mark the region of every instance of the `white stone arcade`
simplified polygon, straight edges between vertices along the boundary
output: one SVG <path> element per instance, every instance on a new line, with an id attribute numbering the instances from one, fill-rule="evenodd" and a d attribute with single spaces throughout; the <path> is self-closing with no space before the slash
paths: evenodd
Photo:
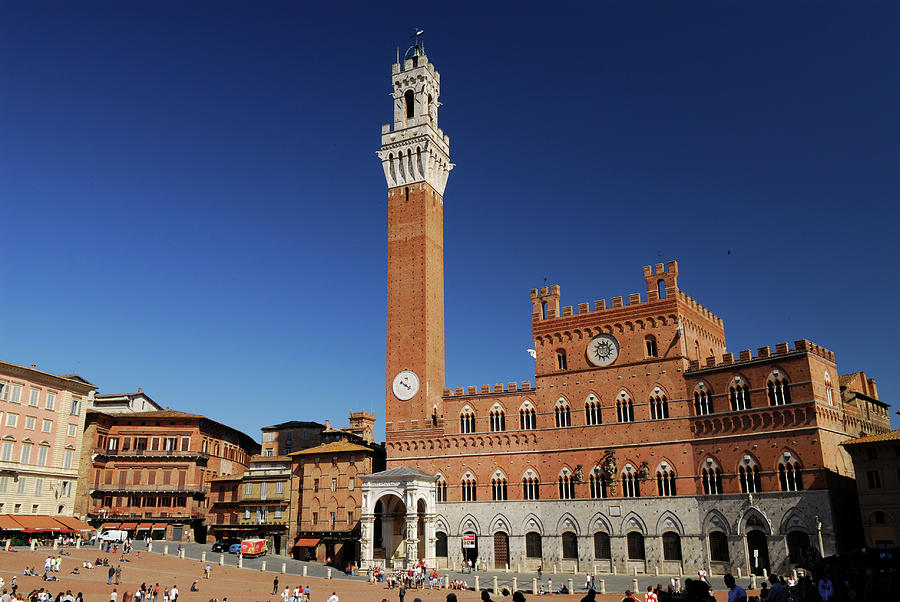
<path id="1" fill-rule="evenodd" d="M 361 553 L 360 557 L 362 569 L 377 566 L 389 568 L 406 568 L 421 560 L 425 560 L 428 566 L 435 566 L 436 557 L 435 550 L 436 535 L 435 531 L 436 477 L 408 467 L 399 467 L 362 477 Z"/>

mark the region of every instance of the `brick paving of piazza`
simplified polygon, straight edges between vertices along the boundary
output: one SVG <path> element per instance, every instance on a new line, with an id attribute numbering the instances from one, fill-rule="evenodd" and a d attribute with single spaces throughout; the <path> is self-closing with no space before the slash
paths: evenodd
<path id="1" fill-rule="evenodd" d="M 48 549 L 33 551 L 20 547 L 17 552 L 0 552 L 0 574 L 8 590 L 12 576 L 16 575 L 20 599 L 34 589 L 45 587 L 54 599 L 59 592 L 83 593 L 85 602 L 107 602 L 113 587 L 117 587 L 120 602 L 123 592 L 137 590 L 141 583 L 159 583 L 161 601 L 163 587 L 177 585 L 179 590 L 179 602 L 206 602 L 215 599 L 220 602 L 227 597 L 229 602 L 261 601 L 282 602 L 281 597 L 271 595 L 273 578 L 278 575 L 280 591 L 286 586 L 310 585 L 312 602 L 324 602 L 335 591 L 342 602 L 399 600 L 398 589 L 389 590 L 383 583 L 369 584 L 364 577 L 348 578 L 334 570 L 335 578 L 330 580 L 320 577 L 301 577 L 302 565 L 307 564 L 309 574 L 324 574 L 326 570 L 321 564 L 300 562 L 275 556 L 245 561 L 245 568 L 237 568 L 235 556 L 225 555 L 226 566 L 219 566 L 219 554 L 207 552 L 209 547 L 194 544 L 187 547 L 187 555 L 199 556 L 200 551 L 206 550 L 213 576 L 207 581 L 202 578 L 204 564 L 195 558 L 179 558 L 141 550 L 141 559 L 133 551 L 128 562 L 122 562 L 122 580 L 119 586 L 107 586 L 108 568 L 80 569 L 83 561 L 93 562 L 98 558 L 108 558 L 113 566 L 117 565 L 112 554 L 102 553 L 95 548 L 66 549 L 70 556 L 64 556 L 58 582 L 44 582 L 41 577 L 29 577 L 22 574 L 26 565 L 42 575 L 44 559 L 52 551 Z M 596 598 L 608 602 L 622 601 L 624 589 L 631 587 L 631 576 L 606 576 L 608 594 Z M 408 590 L 406 601 L 411 602 L 418 598 L 425 602 L 446 600 L 446 590 Z M 501 572 L 484 571 L 479 574 L 482 588 L 491 588 L 493 575 L 497 575 L 500 583 L 510 583 L 512 576 Z M 553 595 L 556 599 L 578 601 L 584 596 L 584 575 L 571 575 L 576 586 L 576 595 Z M 460 602 L 481 600 L 480 593 L 471 590 L 454 592 Z M 725 601 L 727 597 L 720 575 L 713 578 L 716 600 Z M 665 583 L 665 579 L 652 576 L 638 576 L 642 591 L 650 584 Z M 566 582 L 570 575 L 551 575 L 555 586 Z M 259 563 L 263 560 L 280 572 L 259 571 Z M 199 592 L 189 592 L 190 585 L 195 579 L 199 580 Z M 280 574 L 281 563 L 287 561 L 289 574 Z M 472 587 L 475 575 L 461 575 Z M 492 599 L 508 601 L 512 598 L 491 594 Z M 72 576 L 71 571 L 77 565 L 82 574 Z M 540 597 L 526 592 L 527 601 Z M 742 579 L 738 583 L 745 586 L 750 579 Z M 173 555 L 177 544 L 169 544 Z M 520 588 L 525 578 L 519 578 Z M 530 576 L 525 587 L 530 588 Z M 450 573 L 452 579 L 459 575 Z"/>

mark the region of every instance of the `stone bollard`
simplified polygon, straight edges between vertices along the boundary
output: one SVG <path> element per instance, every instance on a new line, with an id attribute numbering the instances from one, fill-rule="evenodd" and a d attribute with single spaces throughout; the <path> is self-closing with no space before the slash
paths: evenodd
<path id="1" fill-rule="evenodd" d="M 557 574 L 557 566 L 555 563 L 553 566 L 552 572 L 553 574 Z"/>
<path id="2" fill-rule="evenodd" d="M 600 578 L 599 583 L 599 591 L 598 593 L 602 594 L 606 594 L 606 589 L 605 580 Z"/>
<path id="3" fill-rule="evenodd" d="M 302 575 L 303 577 L 307 577 L 307 572 L 308 568 L 305 564 L 302 569 Z"/>
<path id="4" fill-rule="evenodd" d="M 478 575 L 475 575 L 474 582 L 474 589 L 476 592 L 480 591 L 480 580 Z"/>
<path id="5" fill-rule="evenodd" d="M 81 539 L 77 539 L 76 542 L 76 549 L 80 549 L 81 547 L 82 542 Z"/>
<path id="6" fill-rule="evenodd" d="M 507 563 L 506 565 L 505 572 L 508 573 L 510 572 L 510 565 Z"/>
<path id="7" fill-rule="evenodd" d="M 535 595 L 539 594 L 538 593 L 538 587 L 537 580 L 536 578 L 532 578 L 532 593 Z"/>
<path id="8" fill-rule="evenodd" d="M 793 581 L 797 581 L 798 577 L 798 574 L 796 569 L 793 569 L 792 572 L 792 578 L 795 580 Z"/>
<path id="9" fill-rule="evenodd" d="M 738 579 L 741 579 L 742 577 L 742 568 L 739 566 L 737 569 L 737 575 Z"/>
<path id="10" fill-rule="evenodd" d="M 164 545 L 163 555 L 169 555 L 169 547 L 167 543 L 166 545 Z"/>
<path id="11" fill-rule="evenodd" d="M 518 589 L 518 581 L 516 577 L 512 577 L 512 592 L 510 593 L 514 593 L 519 590 Z"/>
<path id="12" fill-rule="evenodd" d="M 220 554 L 219 560 L 218 564 L 221 566 L 224 566 L 224 554 Z"/>
<path id="13" fill-rule="evenodd" d="M 612 573 L 613 575 L 617 575 L 617 569 L 616 565 L 613 565 L 612 568 Z"/>
<path id="14" fill-rule="evenodd" d="M 751 576 L 751 589 L 757 589 L 757 577 L 754 573 Z"/>
<path id="15" fill-rule="evenodd" d="M 655 567 L 655 575 L 658 576 L 659 576 L 659 567 L 657 564 Z"/>
<path id="16" fill-rule="evenodd" d="M 567 581 L 567 583 L 568 591 L 570 595 L 574 594 L 574 581 L 571 577 Z"/>
<path id="17" fill-rule="evenodd" d="M 186 551 L 183 547 L 179 553 L 179 557 L 183 559 L 185 558 L 185 555 Z"/>
<path id="18" fill-rule="evenodd" d="M 498 584 L 498 578 L 495 574 L 492 579 L 492 581 L 493 591 L 494 595 L 499 595 Z"/>
<path id="19" fill-rule="evenodd" d="M 521 563 L 519 562 L 517 562 L 516 567 L 516 573 L 521 573 Z"/>
<path id="20" fill-rule="evenodd" d="M 147 549 L 148 552 L 152 552 L 153 547 L 153 543 L 152 542 L 148 542 Z"/>
<path id="21" fill-rule="evenodd" d="M 636 576 L 638 575 L 638 571 L 637 567 L 634 567 L 633 571 L 633 575 Z"/>
<path id="22" fill-rule="evenodd" d="M 263 560 L 261 563 L 261 566 L 260 571 L 265 573 L 267 565 L 267 561 Z"/>
<path id="23" fill-rule="evenodd" d="M 240 557 L 238 559 L 238 565 L 237 563 L 238 568 L 243 568 L 243 559 L 244 558 Z"/>
<path id="24" fill-rule="evenodd" d="M 53 544 L 53 549 L 56 550 L 59 548 L 59 544 L 58 540 L 54 539 Z"/>
<path id="25" fill-rule="evenodd" d="M 636 595 L 638 595 L 639 589 L 638 579 L 632 579 L 632 592 Z"/>
<path id="26" fill-rule="evenodd" d="M 281 568 L 281 572 L 282 574 L 286 574 L 286 562 L 283 562 Z"/>
<path id="27" fill-rule="evenodd" d="M 202 551 L 201 554 L 201 562 L 206 562 L 206 555 L 207 557 L 206 551 Z"/>
<path id="28" fill-rule="evenodd" d="M 32 541 L 30 543 L 30 547 L 31 551 L 35 551 L 36 547 L 36 543 L 33 538 Z M 101 550 L 102 548 L 102 543 L 101 545 Z"/>
<path id="29" fill-rule="evenodd" d="M 331 580 L 332 578 L 332 569 L 328 567 L 327 572 L 326 579 Z"/>
<path id="30" fill-rule="evenodd" d="M 766 580 L 768 580 L 769 576 L 768 571 L 766 568 L 763 568 L 763 578 Z"/>

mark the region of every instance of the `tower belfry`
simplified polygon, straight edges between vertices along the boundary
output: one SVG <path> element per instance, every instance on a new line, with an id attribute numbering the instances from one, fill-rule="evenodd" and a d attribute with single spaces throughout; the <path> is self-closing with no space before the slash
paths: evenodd
<path id="1" fill-rule="evenodd" d="M 388 233 L 386 371 L 386 429 L 389 439 L 392 433 L 435 426 L 442 415 L 442 396 L 444 384 L 443 209 L 443 194 L 449 173 L 453 167 L 449 155 L 449 139 L 438 126 L 440 76 L 418 43 L 409 48 L 401 60 L 392 65 L 391 94 L 393 102 L 393 123 L 383 125 L 381 147 L 377 154 L 381 160 L 388 188 Z"/>

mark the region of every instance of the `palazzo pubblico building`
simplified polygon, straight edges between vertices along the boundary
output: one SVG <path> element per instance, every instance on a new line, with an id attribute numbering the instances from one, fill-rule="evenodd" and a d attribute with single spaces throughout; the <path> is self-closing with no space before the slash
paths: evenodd
<path id="1" fill-rule="evenodd" d="M 361 565 L 404 566 L 421 558 L 438 567 L 458 567 L 468 559 L 480 558 L 488 567 L 590 572 L 690 574 L 701 568 L 762 573 L 785 568 L 810 552 L 828 555 L 852 545 L 859 530 L 850 458 L 839 444 L 850 437 L 890 431 L 887 405 L 879 401 L 874 382 L 861 373 L 840 376 L 834 353 L 806 339 L 729 353 L 722 319 L 680 289 L 676 261 L 643 268 L 642 292 L 563 307 L 559 285 L 530 291 L 536 380 L 445 389 L 443 251 L 443 195 L 450 171 L 449 139 L 438 126 L 440 75 L 418 45 L 392 67 L 393 123 L 382 126 L 381 160 L 387 184 L 388 241 L 386 371 L 386 471 L 362 478 Z"/>

